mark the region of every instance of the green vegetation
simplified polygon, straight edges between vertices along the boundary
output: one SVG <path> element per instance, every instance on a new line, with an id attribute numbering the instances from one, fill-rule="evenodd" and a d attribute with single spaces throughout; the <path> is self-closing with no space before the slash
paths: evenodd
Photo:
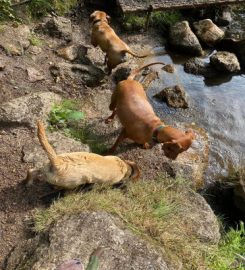
<path id="1" fill-rule="evenodd" d="M 39 232 L 47 229 L 50 224 L 61 217 L 66 214 L 77 214 L 84 211 L 104 210 L 121 218 L 129 229 L 161 248 L 168 259 L 173 262 L 183 261 L 186 269 L 199 269 L 199 265 L 204 265 L 205 261 L 205 254 L 214 247 L 209 244 L 201 242 L 195 234 L 196 228 L 192 227 L 193 223 L 191 221 L 193 213 L 193 206 L 190 197 L 192 192 L 188 186 L 187 182 L 182 179 L 173 179 L 162 177 L 157 180 L 153 181 L 134 183 L 128 183 L 126 192 L 119 189 L 113 189 L 104 185 L 95 185 L 92 191 L 81 194 L 71 194 L 54 202 L 49 209 L 43 210 L 38 210 L 34 211 L 35 230 Z"/>
<path id="2" fill-rule="evenodd" d="M 60 15 L 64 15 L 70 11 L 71 9 L 75 7 L 78 1 L 76 0 L 51 0 L 53 1 L 53 5 L 56 12 Z"/>
<path id="3" fill-rule="evenodd" d="M 31 34 L 29 38 L 30 44 L 34 46 L 38 46 L 39 47 L 43 45 L 43 40 L 39 39 L 35 34 Z"/>
<path id="4" fill-rule="evenodd" d="M 31 0 L 28 4 L 28 9 L 30 13 L 31 17 L 35 18 L 39 18 L 43 16 L 48 14 L 48 13 L 52 8 L 53 5 L 52 4 L 50 0 Z"/>
<path id="5" fill-rule="evenodd" d="M 11 19 L 15 19 L 14 11 L 13 10 L 11 5 L 11 1 L 9 0 L 1 0 L 0 3 L 0 21 Z"/>
<path id="6" fill-rule="evenodd" d="M 241 222 L 239 227 L 236 229 L 231 229 L 224 237 L 220 243 L 218 248 L 208 257 L 208 264 L 211 270 L 229 270 L 233 269 L 240 270 L 244 270 L 245 266 L 245 232 L 244 223 Z"/>
<path id="7" fill-rule="evenodd" d="M 160 31 L 164 31 L 171 25 L 179 21 L 183 20 L 183 18 L 182 14 L 178 11 L 173 10 L 171 11 L 160 11 L 152 12 L 150 19 L 149 26 L 159 30 Z M 124 26 L 125 26 L 127 30 L 134 31 L 138 31 L 142 29 L 144 29 L 146 22 L 146 16 L 130 15 L 126 15 L 124 19 Z"/>
<path id="8" fill-rule="evenodd" d="M 80 104 L 73 100 L 64 100 L 59 104 L 55 104 L 52 109 L 49 115 L 49 122 L 51 131 L 60 130 L 67 136 L 71 137 L 84 143 L 89 145 L 92 151 L 92 152 L 100 154 L 106 150 L 106 146 L 97 135 L 93 133 L 91 127 L 87 122 L 85 118 L 85 114 L 79 110 Z"/>

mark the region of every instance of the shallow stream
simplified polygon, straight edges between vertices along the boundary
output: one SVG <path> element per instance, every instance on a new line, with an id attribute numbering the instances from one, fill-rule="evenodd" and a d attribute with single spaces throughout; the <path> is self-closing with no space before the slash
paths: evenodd
<path id="1" fill-rule="evenodd" d="M 178 55 L 161 55 L 147 60 L 147 62 L 160 61 L 167 63 L 173 63 L 175 67 L 175 73 L 172 74 L 162 71 L 160 65 L 152 68 L 158 71 L 160 78 L 152 83 L 147 91 L 149 97 L 155 109 L 160 117 L 168 124 L 173 124 L 177 122 L 191 123 L 193 122 L 198 126 L 202 127 L 208 132 L 210 141 L 209 164 L 206 173 L 206 178 L 207 184 L 215 181 L 218 177 L 227 175 L 229 166 L 231 165 L 239 165 L 242 160 L 245 160 L 245 72 L 236 75 L 222 74 L 216 78 L 207 80 L 202 76 L 189 74 L 184 72 L 183 64 L 189 58 Z M 174 109 L 169 107 L 164 103 L 153 98 L 154 95 L 165 87 L 177 85 L 183 85 L 190 98 L 190 109 Z M 235 21 L 233 25 L 241 37 L 245 31 L 245 14 L 239 14 L 240 22 Z"/>

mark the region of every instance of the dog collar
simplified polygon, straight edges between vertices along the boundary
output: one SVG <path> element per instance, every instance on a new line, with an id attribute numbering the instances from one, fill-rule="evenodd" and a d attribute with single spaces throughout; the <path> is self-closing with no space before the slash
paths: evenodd
<path id="1" fill-rule="evenodd" d="M 152 137 L 152 141 L 158 143 L 160 142 L 157 140 L 157 138 L 158 132 L 162 129 L 168 126 L 165 125 L 163 124 L 159 126 L 155 129 L 154 129 Z"/>
<path id="2" fill-rule="evenodd" d="M 102 19 L 98 19 L 94 21 L 93 24 L 94 25 L 99 22 L 104 22 L 108 23 L 106 20 Z"/>

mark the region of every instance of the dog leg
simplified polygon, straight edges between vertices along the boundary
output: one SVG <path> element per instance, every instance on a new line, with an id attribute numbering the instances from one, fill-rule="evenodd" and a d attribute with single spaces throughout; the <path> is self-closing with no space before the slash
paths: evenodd
<path id="1" fill-rule="evenodd" d="M 114 145 L 108 150 L 107 154 L 111 154 L 114 153 L 119 144 L 122 143 L 123 140 L 127 138 L 126 135 L 125 129 L 124 128 L 121 132 Z"/>
<path id="2" fill-rule="evenodd" d="M 30 186 L 32 185 L 35 178 L 37 178 L 38 174 L 39 174 L 39 170 L 34 168 L 35 169 L 30 169 L 28 170 L 26 180 L 25 178 L 24 183 L 26 186 Z"/>
<path id="3" fill-rule="evenodd" d="M 112 114 L 107 118 L 105 119 L 105 123 L 108 124 L 113 121 L 114 118 L 116 114 L 116 110 L 117 109 L 113 110 Z"/>
<path id="4" fill-rule="evenodd" d="M 146 149 L 150 149 L 151 148 L 150 144 L 146 142 L 146 143 L 143 144 L 143 148 Z"/>

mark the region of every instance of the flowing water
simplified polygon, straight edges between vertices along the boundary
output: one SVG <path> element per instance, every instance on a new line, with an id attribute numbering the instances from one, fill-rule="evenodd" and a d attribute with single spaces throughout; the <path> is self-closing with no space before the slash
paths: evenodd
<path id="1" fill-rule="evenodd" d="M 218 177 L 227 175 L 230 164 L 239 165 L 242 160 L 245 159 L 245 74 L 229 75 L 231 74 L 223 74 L 213 79 L 206 80 L 203 76 L 199 76 L 185 73 L 183 68 L 183 64 L 188 58 L 175 55 L 161 55 L 147 60 L 147 62 L 158 61 L 162 61 L 166 63 L 173 63 L 176 71 L 172 74 L 162 71 L 160 65 L 153 68 L 158 71 L 160 78 L 151 84 L 147 92 L 152 104 L 160 117 L 168 124 L 174 124 L 175 122 L 194 123 L 208 131 L 210 142 L 209 164 L 206 173 L 206 178 L 207 184 L 215 181 Z M 164 103 L 153 98 L 154 95 L 165 87 L 177 85 L 183 85 L 190 98 L 190 109 L 176 109 L 170 108 Z M 237 32 L 241 37 L 245 31 L 245 15 L 240 14 L 243 24 L 234 22 Z"/>

